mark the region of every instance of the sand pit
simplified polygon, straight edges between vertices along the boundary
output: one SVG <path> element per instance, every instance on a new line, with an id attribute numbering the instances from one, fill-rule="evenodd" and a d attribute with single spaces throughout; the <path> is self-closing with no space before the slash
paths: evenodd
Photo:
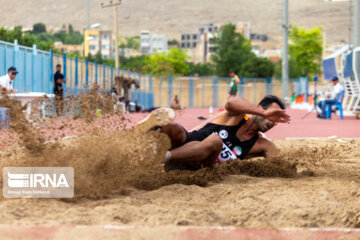
<path id="1" fill-rule="evenodd" d="M 100 117 L 89 122 L 88 119 L 65 120 L 52 131 L 49 123 L 45 126 L 37 125 L 30 125 L 21 114 L 12 116 L 11 129 L 5 133 L 14 138 L 17 144 L 0 149 L 0 167 L 31 166 L 69 166 L 75 169 L 75 197 L 71 199 L 0 199 L 0 224 L 23 225 L 130 225 L 151 227 L 156 226 L 229 226 L 256 228 L 319 227 L 360 228 L 360 140 L 327 139 L 307 140 L 283 140 L 275 142 L 282 151 L 281 156 L 274 158 L 257 158 L 242 161 L 238 160 L 219 164 L 214 167 L 193 171 L 178 171 L 164 172 L 162 161 L 165 152 L 170 145 L 169 140 L 164 134 L 155 131 L 140 135 L 126 127 L 124 116 L 120 115 Z M 82 136 L 63 140 L 48 141 L 75 133 Z M 2 171 L 0 179 L 2 187 Z"/>
<path id="2" fill-rule="evenodd" d="M 275 142 L 282 150 L 282 159 L 255 159 L 243 161 L 235 161 L 217 165 L 214 169 L 203 169 L 195 172 L 183 171 L 163 172 L 160 156 L 156 154 L 161 152 L 161 146 L 166 139 L 158 140 L 162 135 L 148 136 L 153 142 L 147 142 L 148 146 L 153 146 L 144 151 L 134 146 L 122 151 L 110 150 L 119 143 L 111 137 L 106 143 L 111 146 L 92 158 L 91 156 L 100 149 L 91 150 L 100 139 L 105 142 L 106 136 L 66 140 L 56 144 L 57 149 L 62 147 L 62 157 L 51 156 L 55 162 L 48 157 L 44 164 L 54 163 L 58 161 L 66 162 L 68 158 L 78 161 L 72 165 L 75 169 L 76 196 L 73 200 L 47 199 L 1 199 L 0 204 L 1 217 L 0 224 L 69 224 L 92 225 L 134 225 L 151 226 L 174 225 L 261 227 L 281 228 L 286 227 L 341 227 L 360 228 L 360 141 L 350 140 L 341 143 L 335 139 L 327 140 L 285 140 Z M 24 151 L 19 150 L 15 151 L 6 150 L 1 153 L 2 165 L 7 164 L 21 165 L 26 162 L 21 161 Z M 44 161 L 42 156 L 28 156 L 28 164 Z M 135 151 L 137 157 L 125 154 Z M 54 145 L 48 151 L 54 150 Z"/>

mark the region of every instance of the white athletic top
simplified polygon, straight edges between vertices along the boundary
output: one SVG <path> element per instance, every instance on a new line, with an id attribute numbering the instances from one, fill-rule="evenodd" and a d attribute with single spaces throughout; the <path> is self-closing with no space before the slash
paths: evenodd
<path id="1" fill-rule="evenodd" d="M 336 99 L 339 93 L 344 89 L 342 85 L 338 82 L 333 88 L 333 90 L 331 94 L 331 99 Z"/>
<path id="2" fill-rule="evenodd" d="M 0 86 L 7 89 L 7 91 L 9 91 L 13 89 L 13 80 L 11 80 L 10 76 L 7 74 L 1 77 L 0 78 Z"/>

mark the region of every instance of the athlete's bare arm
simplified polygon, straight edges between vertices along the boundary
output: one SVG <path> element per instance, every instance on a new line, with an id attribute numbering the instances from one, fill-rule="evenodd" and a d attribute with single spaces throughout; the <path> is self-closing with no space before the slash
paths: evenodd
<path id="1" fill-rule="evenodd" d="M 251 114 L 255 115 L 264 116 L 265 109 L 257 107 L 249 102 L 243 98 L 239 97 L 235 97 L 228 100 L 225 105 L 226 110 L 232 115 L 238 115 Z"/>
<path id="2" fill-rule="evenodd" d="M 244 99 L 240 97 L 235 97 L 237 98 L 232 98 L 228 100 L 225 106 L 226 110 L 230 113 L 229 114 L 234 116 L 239 115 L 249 114 L 261 116 L 267 119 L 276 123 L 276 122 L 280 122 L 285 123 L 290 122 L 290 115 L 287 114 L 285 110 L 279 109 L 270 109 L 264 110 L 262 107 L 256 106 L 250 103 Z"/>
<path id="3" fill-rule="evenodd" d="M 246 156 L 246 158 L 250 158 L 264 156 L 272 156 L 276 155 L 280 153 L 280 151 L 273 142 L 261 136 L 259 136 L 259 137 L 255 145 L 254 145 Z"/>
<path id="4" fill-rule="evenodd" d="M 235 81 L 235 85 L 236 84 L 240 83 L 240 80 L 238 76 L 236 74 L 234 77 Z"/>

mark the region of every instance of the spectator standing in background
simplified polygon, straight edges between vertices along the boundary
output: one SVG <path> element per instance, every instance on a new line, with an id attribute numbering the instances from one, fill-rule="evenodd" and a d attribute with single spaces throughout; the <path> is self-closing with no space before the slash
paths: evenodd
<path id="1" fill-rule="evenodd" d="M 228 99 L 229 99 L 236 96 L 237 94 L 238 86 L 237 86 L 240 81 L 239 77 L 233 72 L 231 72 L 230 74 L 229 72 L 229 77 L 231 77 L 230 88 Z"/>
<path id="2" fill-rule="evenodd" d="M 62 115 L 64 103 L 63 100 L 64 100 L 63 85 L 66 81 L 63 74 L 61 72 L 61 66 L 62 65 L 58 64 L 56 66 L 56 71 L 54 75 L 54 85 L 55 103 L 56 111 L 58 116 Z"/>

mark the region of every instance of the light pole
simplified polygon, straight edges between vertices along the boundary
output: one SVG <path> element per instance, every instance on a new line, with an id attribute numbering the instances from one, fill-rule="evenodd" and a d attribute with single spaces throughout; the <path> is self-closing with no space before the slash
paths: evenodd
<path id="1" fill-rule="evenodd" d="M 118 44 L 118 30 L 117 13 L 117 6 L 121 4 L 121 0 L 113 1 L 110 0 L 108 4 L 101 3 L 101 7 L 103 8 L 110 7 L 114 7 L 114 25 L 115 43 L 115 66 L 116 72 L 115 76 L 116 76 L 118 71 L 119 65 L 119 61 Z"/>
<path id="2" fill-rule="evenodd" d="M 282 23 L 283 31 L 283 43 L 282 70 L 282 87 L 283 99 L 286 100 L 288 96 L 288 91 L 289 71 L 288 50 L 288 31 L 289 27 L 288 20 L 288 0 L 283 0 L 283 25 Z"/>
<path id="3" fill-rule="evenodd" d="M 355 48 L 360 46 L 360 28 L 359 30 L 360 24 L 360 0 L 354 0 L 354 40 L 354 45 L 353 47 Z"/>
<path id="4" fill-rule="evenodd" d="M 90 0 L 88 0 L 87 3 L 87 30 L 91 29 L 90 28 Z"/>

